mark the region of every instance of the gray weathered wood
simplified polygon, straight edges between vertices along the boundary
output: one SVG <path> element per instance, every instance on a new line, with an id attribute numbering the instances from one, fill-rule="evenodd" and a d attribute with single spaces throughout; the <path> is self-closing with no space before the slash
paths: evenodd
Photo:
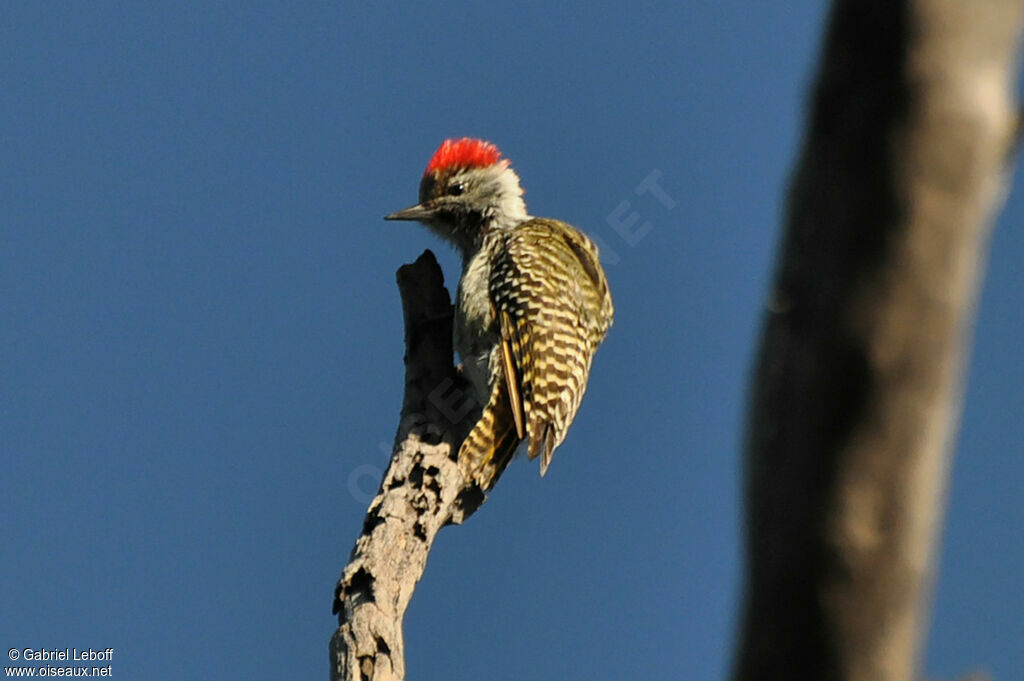
<path id="1" fill-rule="evenodd" d="M 331 681 L 398 681 L 405 677 L 402 619 L 424 567 L 436 534 L 446 524 L 463 522 L 485 499 L 479 489 L 463 477 L 453 454 L 479 412 L 479 407 L 467 402 L 472 391 L 453 367 L 451 302 L 439 267 L 428 250 L 414 264 L 401 267 L 398 274 L 406 331 L 406 379 L 402 412 L 391 462 L 377 494 L 370 505 L 362 530 L 336 589 L 334 609 L 339 616 L 339 626 L 330 642 Z"/>

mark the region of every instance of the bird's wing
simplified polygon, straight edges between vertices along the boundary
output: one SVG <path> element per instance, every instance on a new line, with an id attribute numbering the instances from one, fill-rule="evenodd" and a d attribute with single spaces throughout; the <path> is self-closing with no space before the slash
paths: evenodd
<path id="1" fill-rule="evenodd" d="M 524 350 L 519 344 L 515 326 L 508 311 L 502 309 L 498 314 L 501 339 L 501 358 L 504 377 L 517 436 L 520 440 L 526 437 L 524 411 L 520 391 L 521 380 L 516 358 L 523 356 Z"/>
<path id="2" fill-rule="evenodd" d="M 503 373 L 519 435 L 528 438 L 528 453 L 531 459 L 541 454 L 541 473 L 545 472 L 555 449 L 563 441 L 583 396 L 592 359 L 612 320 L 613 308 L 604 273 L 599 263 L 596 246 L 584 235 L 568 224 L 553 220 L 534 218 L 511 231 L 492 268 L 489 290 L 500 326 Z"/>

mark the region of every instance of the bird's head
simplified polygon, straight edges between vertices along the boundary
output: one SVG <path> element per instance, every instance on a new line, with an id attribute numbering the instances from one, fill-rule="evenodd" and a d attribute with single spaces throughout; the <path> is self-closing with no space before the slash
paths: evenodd
<path id="1" fill-rule="evenodd" d="M 496 145 L 479 139 L 464 138 L 445 140 L 429 161 L 420 184 L 418 204 L 384 217 L 388 220 L 408 220 L 419 221 L 444 238 L 452 242 L 466 254 L 476 249 L 487 230 L 514 226 L 528 218 L 518 177 L 506 159 L 502 159 Z"/>

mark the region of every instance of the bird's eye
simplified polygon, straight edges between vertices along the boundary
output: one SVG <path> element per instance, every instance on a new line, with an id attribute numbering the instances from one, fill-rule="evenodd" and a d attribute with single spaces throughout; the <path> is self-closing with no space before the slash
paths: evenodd
<path id="1" fill-rule="evenodd" d="M 458 196 L 463 194 L 465 190 L 464 183 L 456 183 L 448 186 L 447 194 L 451 196 Z"/>

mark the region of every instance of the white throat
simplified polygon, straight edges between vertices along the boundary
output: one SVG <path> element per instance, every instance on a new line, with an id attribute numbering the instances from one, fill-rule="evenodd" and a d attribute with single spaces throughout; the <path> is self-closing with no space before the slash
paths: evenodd
<path id="1" fill-rule="evenodd" d="M 505 160 L 495 166 L 496 173 L 493 179 L 494 193 L 493 202 L 489 216 L 499 228 L 508 228 L 516 225 L 530 218 L 524 201 L 522 197 L 523 193 L 518 176 Z"/>

